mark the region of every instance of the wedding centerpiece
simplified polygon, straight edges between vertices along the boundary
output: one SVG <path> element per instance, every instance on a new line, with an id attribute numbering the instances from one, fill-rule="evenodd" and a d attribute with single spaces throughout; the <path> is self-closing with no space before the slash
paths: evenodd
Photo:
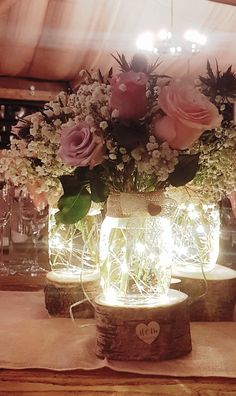
<path id="1" fill-rule="evenodd" d="M 158 62 L 150 65 L 142 55 L 135 55 L 129 63 L 123 55 L 116 55 L 116 59 L 120 68 L 119 74 L 110 69 L 105 75 L 99 70 L 95 72 L 81 71 L 77 90 L 73 92 L 62 92 L 39 112 L 22 120 L 11 142 L 11 151 L 4 151 L 1 163 L 1 171 L 17 185 L 32 189 L 38 204 L 42 204 L 46 198 L 53 206 L 57 201 L 56 224 L 70 225 L 78 222 L 82 223 L 94 205 L 101 204 L 106 215 L 101 228 L 99 266 L 103 293 L 96 301 L 99 319 L 109 309 L 110 324 L 126 316 L 130 337 L 136 332 L 139 341 L 149 345 L 155 342 L 154 359 L 173 357 L 188 352 L 191 348 L 185 296 L 181 293 L 169 290 L 171 276 L 172 252 L 174 245 L 171 224 L 176 205 L 171 191 L 193 191 L 201 196 L 209 170 L 210 159 L 218 155 L 222 148 L 219 143 L 226 132 L 222 124 L 221 111 L 211 96 L 211 89 L 204 89 L 207 79 L 201 83 L 187 79 L 178 80 L 157 73 Z M 162 309 L 174 311 L 180 302 L 182 307 L 176 317 L 171 314 L 173 325 L 172 341 L 164 330 L 162 342 L 171 344 L 169 351 L 158 352 L 160 326 L 163 321 Z M 152 321 L 158 310 L 160 314 L 159 323 L 144 329 L 131 327 L 129 319 L 134 313 L 134 309 L 140 309 L 137 314 L 138 321 Z M 182 328 L 183 348 L 176 350 L 174 342 L 179 330 L 177 325 L 181 319 L 184 324 Z M 150 358 L 150 348 L 140 355 Z M 122 314 L 116 312 L 114 320 L 113 307 L 121 309 Z M 134 349 L 128 358 L 138 358 Z M 105 349 L 97 352 L 99 356 L 107 355 Z M 150 332 L 156 336 L 144 340 Z M 111 344 L 118 339 L 112 334 Z M 103 338 L 104 344 L 107 334 L 104 328 Z M 223 186 L 224 193 L 229 187 Z"/>
<path id="2" fill-rule="evenodd" d="M 156 71 L 158 63 L 149 66 L 144 56 L 136 55 L 129 64 L 123 55 L 116 58 L 121 69 L 121 73 L 115 74 L 111 68 L 108 73 L 82 71 L 77 91 L 73 93 L 62 92 L 39 112 L 22 119 L 14 129 L 15 134 L 11 141 L 11 150 L 3 152 L 1 171 L 16 185 L 30 190 L 38 204 L 43 204 L 47 199 L 52 207 L 57 205 L 58 210 L 55 216 L 56 223 L 68 225 L 82 221 L 94 205 L 107 203 L 108 214 L 102 228 L 100 263 L 103 289 L 108 299 L 134 296 L 134 302 L 137 298 L 148 301 L 150 296 L 155 298 L 167 293 L 171 274 L 171 243 L 166 243 L 167 238 L 171 238 L 168 226 L 168 217 L 173 208 L 173 200 L 166 200 L 165 192 L 170 186 L 181 187 L 192 181 L 204 160 L 202 155 L 218 135 L 217 127 L 221 125 L 221 117 L 217 108 L 200 89 L 189 80 L 175 80 L 165 75 L 159 75 Z M 123 230 L 128 228 L 139 230 L 136 241 L 128 237 L 132 248 L 126 242 L 127 236 Z M 207 146 L 204 131 L 211 137 Z M 150 253 L 157 266 L 150 265 Z M 152 279 L 150 287 L 143 279 Z M 139 228 L 134 223 L 134 218 L 139 220 Z M 157 256 L 166 258 L 159 263 Z M 148 231 L 144 221 L 147 217 Z M 150 236 L 153 229 L 154 238 Z"/>

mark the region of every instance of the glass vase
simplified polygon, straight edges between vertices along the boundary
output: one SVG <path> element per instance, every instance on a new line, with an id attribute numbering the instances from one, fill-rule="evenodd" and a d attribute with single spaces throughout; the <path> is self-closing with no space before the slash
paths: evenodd
<path id="1" fill-rule="evenodd" d="M 163 202 L 163 194 L 154 192 L 156 193 L 150 193 L 114 194 L 109 197 L 107 207 L 107 214 L 102 224 L 101 230 L 100 249 L 101 286 L 103 290 L 103 298 L 107 304 L 116 305 L 149 305 L 156 304 L 164 296 L 168 293 L 171 277 L 171 229 L 169 220 L 165 215 L 165 208 Z"/>
<path id="2" fill-rule="evenodd" d="M 99 246 L 100 230 L 102 219 L 101 213 L 99 209 L 91 209 L 88 215 L 77 223 L 68 225 L 62 224 L 57 225 L 55 219 L 55 214 L 58 210 L 50 208 L 49 211 L 49 258 L 51 270 L 58 275 L 58 280 L 65 278 L 65 282 L 73 282 L 75 278 L 81 281 L 88 281 L 94 277 L 98 277 L 99 269 L 98 270 L 99 250 Z"/>
<path id="3" fill-rule="evenodd" d="M 211 271 L 216 264 L 219 252 L 220 215 L 218 207 L 211 205 L 190 204 L 186 205 L 179 205 L 173 213 L 172 222 L 172 229 L 174 245 L 173 250 L 173 271 L 188 272 L 203 272 Z"/>

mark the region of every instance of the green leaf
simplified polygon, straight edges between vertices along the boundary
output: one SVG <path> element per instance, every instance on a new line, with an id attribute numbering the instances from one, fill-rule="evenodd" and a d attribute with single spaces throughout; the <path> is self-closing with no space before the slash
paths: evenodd
<path id="1" fill-rule="evenodd" d="M 83 182 L 87 182 L 89 178 L 89 167 L 78 167 L 77 169 L 76 167 L 74 174 L 78 181 L 82 183 Z"/>
<path id="2" fill-rule="evenodd" d="M 97 203 L 102 202 L 103 202 L 107 199 L 108 195 L 108 191 L 106 186 L 104 182 L 96 181 L 94 181 L 93 184 L 90 185 L 91 191 L 91 197 L 93 201 Z"/>
<path id="3" fill-rule="evenodd" d="M 70 196 L 66 196 L 64 195 L 59 199 L 58 204 L 59 212 L 56 213 L 56 222 L 66 224 L 73 224 L 85 217 L 89 210 L 91 205 L 91 196 L 89 192 L 85 189 L 84 189 L 77 194 Z"/>
<path id="4" fill-rule="evenodd" d="M 102 171 L 99 166 L 94 168 L 91 172 L 90 179 L 90 184 L 91 196 L 93 201 L 98 203 L 100 202 L 104 202 L 107 198 L 109 193 L 108 190 L 107 186 L 104 180 Z"/>
<path id="5" fill-rule="evenodd" d="M 199 154 L 190 155 L 186 154 L 180 154 L 178 160 L 179 158 L 179 162 L 176 166 L 174 172 L 171 173 L 168 179 L 168 180 L 172 186 L 179 187 L 184 185 L 191 181 L 194 177 L 199 168 Z"/>
<path id="6" fill-rule="evenodd" d="M 84 186 L 85 184 L 83 181 L 81 182 L 80 183 L 75 175 L 64 175 L 60 177 L 60 180 L 63 188 L 64 194 L 64 196 L 70 196 L 78 194 Z"/>

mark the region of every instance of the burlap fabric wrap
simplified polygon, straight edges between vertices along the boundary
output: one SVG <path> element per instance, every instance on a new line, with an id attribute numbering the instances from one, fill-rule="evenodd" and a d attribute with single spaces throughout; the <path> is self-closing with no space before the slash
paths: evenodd
<path id="1" fill-rule="evenodd" d="M 107 216 L 112 217 L 118 218 L 122 218 L 134 216 L 146 216 L 150 215 L 153 216 L 157 215 L 161 212 L 164 200 L 164 196 L 163 191 L 157 191 L 153 192 L 145 192 L 137 193 L 139 192 L 129 193 L 116 193 L 112 194 L 108 197 L 107 206 Z"/>

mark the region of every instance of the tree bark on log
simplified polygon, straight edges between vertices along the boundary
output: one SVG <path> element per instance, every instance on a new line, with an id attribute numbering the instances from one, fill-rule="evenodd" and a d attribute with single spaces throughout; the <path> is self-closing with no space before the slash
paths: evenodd
<path id="1" fill-rule="evenodd" d="M 61 282 L 50 280 L 47 276 L 46 281 L 46 285 L 44 290 L 45 298 L 45 305 L 50 315 L 58 317 L 70 317 L 70 308 L 74 303 L 85 300 L 87 297 L 84 293 L 84 289 L 90 300 L 93 300 L 100 292 L 100 283 L 99 279 L 88 281 L 84 281 L 82 286 L 80 281 L 68 283 L 66 282 Z M 94 308 L 92 304 L 87 300 L 77 306 L 73 307 L 73 314 L 74 318 L 94 318 Z"/>
<path id="2" fill-rule="evenodd" d="M 99 358 L 107 358 L 113 360 L 142 360 L 157 361 L 175 358 L 186 354 L 191 351 L 191 340 L 187 298 L 187 295 L 180 292 L 173 290 L 170 293 L 173 301 L 169 304 L 156 306 L 110 306 L 103 302 L 101 297 L 96 298 L 95 303 L 95 316 L 97 324 L 97 338 L 96 353 Z"/>
<path id="3" fill-rule="evenodd" d="M 203 279 L 202 273 L 196 274 L 190 277 L 187 273 L 183 276 L 179 276 L 179 274 L 175 274 L 182 282 L 174 286 L 176 289 L 185 293 L 189 296 L 190 312 L 190 321 L 234 321 L 234 309 L 236 301 L 236 271 L 220 265 L 218 265 L 210 272 L 205 274 L 207 282 Z"/>

